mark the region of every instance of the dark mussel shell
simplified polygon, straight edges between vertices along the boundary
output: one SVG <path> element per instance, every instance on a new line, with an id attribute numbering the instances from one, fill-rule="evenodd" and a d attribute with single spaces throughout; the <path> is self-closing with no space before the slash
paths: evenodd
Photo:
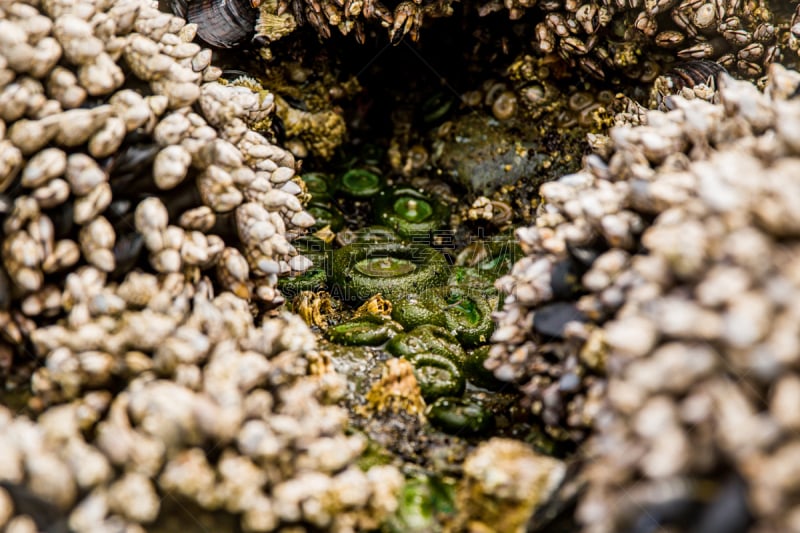
<path id="1" fill-rule="evenodd" d="M 181 17 L 185 19 L 186 15 L 187 0 L 159 0 L 158 5 L 160 11 L 167 13 L 171 13 L 177 16 Z"/>
<path id="2" fill-rule="evenodd" d="M 218 48 L 231 48 L 244 43 L 253 35 L 259 13 L 258 9 L 253 7 L 251 0 L 159 0 L 159 5 L 162 10 L 171 12 L 186 19 L 191 23 L 196 23 L 198 27 L 197 36 L 210 46 Z"/>
<path id="3" fill-rule="evenodd" d="M 708 60 L 695 60 L 678 64 L 670 71 L 665 75 L 671 79 L 673 85 L 676 90 L 707 83 L 710 79 L 716 81 L 722 73 L 727 73 L 726 69 L 720 64 L 714 61 Z"/>

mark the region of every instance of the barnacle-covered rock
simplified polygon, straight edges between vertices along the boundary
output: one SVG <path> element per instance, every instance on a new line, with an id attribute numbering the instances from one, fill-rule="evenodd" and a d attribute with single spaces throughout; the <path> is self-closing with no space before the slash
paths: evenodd
<path id="1" fill-rule="evenodd" d="M 467 457 L 464 463 L 464 477 L 458 485 L 456 500 L 458 514 L 450 531 L 505 531 L 518 533 L 526 530 L 526 523 L 536 510 L 547 501 L 564 478 L 567 469 L 562 461 L 538 454 L 522 442 L 501 438 L 493 438 L 481 445 Z"/>
<path id="2" fill-rule="evenodd" d="M 325 110 L 314 113 L 296 109 L 290 106 L 286 102 L 279 98 L 277 112 L 283 121 L 287 136 L 296 137 L 312 152 L 323 158 L 329 158 L 333 155 L 333 151 L 342 144 L 346 131 L 344 119 L 340 114 L 330 110 Z"/>
<path id="3" fill-rule="evenodd" d="M 425 403 L 417 379 L 415 378 L 413 365 L 403 358 L 394 358 L 386 361 L 381 377 L 372 387 L 366 396 L 367 405 L 366 410 L 380 413 L 387 411 L 395 414 L 404 413 L 418 417 L 424 421 Z"/>
<path id="4" fill-rule="evenodd" d="M 326 0 L 266 0 L 254 3 L 247 0 L 160 0 L 159 5 L 163 11 L 177 15 L 197 25 L 197 36 L 206 43 L 217 48 L 231 48 L 251 41 L 259 46 L 264 57 L 273 58 L 269 45 L 293 33 L 298 26 L 309 25 L 322 37 L 330 38 L 335 28 L 343 35 L 352 34 L 359 43 L 364 43 L 367 31 L 366 24 L 387 28 L 390 41 L 397 45 L 407 34 L 414 42 L 418 40 L 421 27 L 425 19 L 445 17 L 452 14 L 451 0 L 432 0 L 424 3 L 405 1 L 386 6 L 379 0 L 349 0 L 345 2 Z"/>
<path id="5" fill-rule="evenodd" d="M 480 25 L 493 26 L 499 19 L 495 12 L 504 11 L 526 37 L 524 41 L 534 43 L 533 49 L 525 51 L 549 58 L 556 70 L 579 69 L 597 80 L 618 80 L 620 76 L 650 84 L 678 58 L 683 60 L 706 59 L 717 61 L 731 72 L 752 80 L 762 76 L 773 61 L 795 62 L 798 48 L 797 2 L 776 0 L 715 2 L 702 0 L 660 1 L 649 2 L 553 0 L 541 2 L 526 0 L 482 0 L 475 3 L 467 2 L 462 12 L 471 18 L 474 14 L 491 19 Z M 360 43 L 378 25 L 387 28 L 391 42 L 396 44 L 406 35 L 416 42 L 424 21 L 453 15 L 452 0 L 383 3 L 377 0 L 350 0 L 346 2 L 327 0 L 273 0 L 261 2 L 256 10 L 245 0 L 207 0 L 190 2 L 192 9 L 187 9 L 185 0 L 171 0 L 165 7 L 199 25 L 201 37 L 214 46 L 228 47 L 255 34 L 263 55 L 271 58 L 270 44 L 292 33 L 299 26 L 310 25 L 323 37 L 329 37 L 336 27 L 342 35 L 353 34 Z M 500 120 L 512 112 L 516 102 L 510 91 L 498 99 L 493 113 Z"/>
<path id="6" fill-rule="evenodd" d="M 512 208 L 488 197 L 502 188 L 516 189 L 519 197 L 533 198 L 540 184 L 576 170 L 580 163 L 580 156 L 587 151 L 586 133 L 603 133 L 611 122 L 612 108 L 618 106 L 614 93 L 607 90 L 594 91 L 565 77 L 557 78 L 552 59 L 522 53 L 508 67 L 506 76 L 501 79 L 491 78 L 461 96 L 466 112 L 450 112 L 443 116 L 446 120 L 430 133 L 430 158 L 421 166 L 431 166 L 465 188 L 478 203 L 466 214 L 472 220 L 484 219 L 501 228 L 513 217 Z M 408 147 L 406 159 L 411 159 L 415 150 Z"/>
<path id="7" fill-rule="evenodd" d="M 28 416 L 3 408 L 0 449 L 4 473 L 2 528 L 49 529 L 48 506 L 55 506 L 61 526 L 77 532 L 156 529 L 170 516 L 169 494 L 188 506 L 227 516 L 223 531 L 237 521 L 243 531 L 267 531 L 299 526 L 335 530 L 374 530 L 394 509 L 402 478 L 392 466 L 362 470 L 354 465 L 366 446 L 363 437 L 344 435 L 347 413 L 329 403 L 342 395 L 343 382 L 315 347 L 315 338 L 299 317 L 288 315 L 256 320 L 254 301 L 273 306 L 282 301 L 276 287 L 277 274 L 304 270 L 310 263 L 289 243 L 315 222 L 300 203 L 294 157 L 252 129 L 267 123 L 274 107 L 272 96 L 216 82 L 221 70 L 210 65 L 211 53 L 192 42 L 196 28 L 142 0 L 107 2 L 48 0 L 34 5 L 9 1 L 0 6 L 0 73 L 0 163 L 3 171 L 0 183 L 0 354 L 3 358 L 4 399 L 27 406 Z"/>
<path id="8" fill-rule="evenodd" d="M 290 9 L 296 21 L 302 24 L 307 23 L 314 27 L 321 36 L 330 37 L 332 28 L 337 28 L 345 36 L 352 31 L 359 42 L 364 42 L 365 34 L 364 23 L 378 24 L 387 28 L 390 40 L 397 43 L 407 34 L 415 42 L 419 37 L 419 32 L 424 18 L 436 18 L 451 15 L 452 11 L 449 0 L 434 0 L 427 2 L 399 2 L 390 8 L 378 0 L 351 0 L 341 4 L 327 0 L 321 2 L 301 0 L 279 0 L 277 13 L 278 15 Z M 267 15 L 272 15 L 272 8 L 268 8 Z"/>
<path id="9" fill-rule="evenodd" d="M 570 67 L 577 67 L 596 79 L 614 79 L 620 75 L 647 83 L 652 82 L 675 57 L 685 60 L 708 59 L 719 61 L 723 66 L 745 78 L 756 79 L 764 74 L 768 65 L 777 60 L 796 61 L 797 40 L 788 23 L 797 7 L 797 2 L 768 1 L 750 2 L 715 2 L 700 0 L 629 2 L 556 0 L 543 2 L 489 0 L 481 6 L 479 12 L 483 15 L 506 9 L 512 21 L 526 15 L 526 20 L 532 20 L 532 35 L 538 53 L 561 58 Z"/>
<path id="10" fill-rule="evenodd" d="M 620 531 L 654 517 L 663 527 L 681 527 L 689 515 L 700 530 L 745 528 L 753 520 L 758 530 L 792 530 L 795 526 L 796 493 L 784 473 L 793 464 L 796 442 L 791 419 L 797 330 L 794 307 L 797 284 L 794 272 L 798 231 L 795 208 L 797 137 L 796 129 L 798 73 L 773 64 L 765 91 L 722 75 L 718 104 L 678 96 L 668 97 L 670 112 L 648 111 L 641 125 L 621 125 L 611 130 L 605 154 L 586 157 L 583 170 L 541 187 L 543 202 L 535 225 L 516 232 L 528 256 L 497 284 L 508 293 L 488 365 L 498 378 L 517 381 L 547 422 L 570 430 L 590 419 L 596 421 L 586 470 L 589 486 L 577 513 L 586 531 Z M 557 304 L 565 307 L 557 330 L 544 331 L 536 325 L 539 316 Z M 607 388 L 607 403 L 601 410 L 594 404 L 595 388 Z M 738 510 L 723 517 L 715 511 L 722 507 Z"/>
<path id="11" fill-rule="evenodd" d="M 250 99 L 256 98 L 267 111 L 248 120 L 248 125 L 253 129 L 270 137 L 277 131 L 286 139 L 285 145 L 298 157 L 310 155 L 329 160 L 345 140 L 346 126 L 342 111 L 335 101 L 358 92 L 361 88 L 354 77 L 341 83 L 331 71 L 330 65 L 325 62 L 323 56 L 307 60 L 306 65 L 288 61 L 284 64 L 251 65 L 257 76 L 237 70 L 224 71 L 223 83 L 238 88 L 244 98 L 250 92 Z M 271 111 L 273 102 L 277 121 L 273 120 Z"/>
<path id="12" fill-rule="evenodd" d="M 289 183 L 294 173 L 294 157 L 252 130 L 267 120 L 274 107 L 272 96 L 213 82 L 221 72 L 210 64 L 210 52 L 191 42 L 193 35 L 182 20 L 157 11 L 152 5 L 137 0 L 112 5 L 43 3 L 41 8 L 15 3 L 2 7 L 10 39 L 2 54 L 26 59 L 9 65 L 15 75 L 0 86 L 3 109 L 2 191 L 8 191 L 15 208 L 3 216 L 4 234 L 2 261 L 15 288 L 15 298 L 29 302 L 24 309 L 34 317 L 44 308 L 34 302 L 53 292 L 43 285 L 44 275 L 64 271 L 82 259 L 117 278 L 137 262 L 145 251 L 155 272 L 191 272 L 215 266 L 226 247 L 218 232 L 235 234 L 246 253 L 250 268 L 236 287 L 237 292 L 273 305 L 281 300 L 275 288 L 276 274 L 305 266 L 288 242 L 314 223 L 295 196 L 301 191 Z M 63 59 L 58 67 L 37 55 L 37 45 Z M 33 72 L 22 63 L 49 66 Z M 48 314 L 57 314 L 51 297 Z M 126 77 L 120 64 L 122 60 L 129 69 Z M 191 109 L 196 102 L 202 115 Z"/>
<path id="13" fill-rule="evenodd" d="M 393 509 L 402 478 L 392 467 L 377 467 L 364 472 L 352 464 L 364 450 L 364 439 L 342 433 L 348 416 L 341 408 L 321 403 L 320 398 L 337 398 L 342 392 L 342 379 L 331 372 L 314 348 L 314 337 L 298 317 L 287 314 L 256 326 L 246 302 L 227 292 L 213 298 L 208 280 L 187 284 L 178 273 L 163 277 L 133 272 L 119 285 L 103 286 L 102 276 L 90 266 L 68 284 L 95 296 L 75 304 L 89 306 L 83 324 L 68 323 L 39 328 L 33 333 L 34 348 L 46 364 L 32 377 L 34 391 L 43 403 L 63 402 L 44 411 L 35 422 L 3 410 L 4 437 L 0 442 L 8 481 L 25 484 L 33 494 L 62 508 L 73 531 L 97 531 L 111 523 L 149 524 L 159 520 L 163 496 L 168 493 L 206 510 L 222 509 L 239 517 L 244 531 L 277 531 L 285 524 L 302 522 L 323 528 L 373 529 Z M 105 389 L 113 378 L 126 384 L 114 397 Z M 356 485 L 361 495 L 356 501 L 346 496 Z M 206 453 L 209 442 L 223 453 Z M 325 501 L 322 507 L 307 502 Z"/>

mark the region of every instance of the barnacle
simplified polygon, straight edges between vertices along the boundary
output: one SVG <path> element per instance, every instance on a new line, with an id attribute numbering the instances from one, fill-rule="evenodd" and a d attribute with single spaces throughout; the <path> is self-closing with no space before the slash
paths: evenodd
<path id="1" fill-rule="evenodd" d="M 334 315 L 338 309 L 338 302 L 332 298 L 330 294 L 322 290 L 303 290 L 293 299 L 292 304 L 293 310 L 310 326 L 315 326 L 324 331 L 329 327 L 329 319 L 335 318 Z"/>
<path id="2" fill-rule="evenodd" d="M 276 99 L 276 113 L 282 121 L 286 136 L 290 138 L 295 137 L 305 144 L 307 148 L 317 155 L 322 158 L 330 158 L 333 154 L 335 149 L 343 142 L 346 131 L 346 127 L 342 115 L 332 110 L 323 110 L 316 112 L 305 111 L 290 106 L 285 99 L 279 96 Z"/>
<path id="3" fill-rule="evenodd" d="M 406 359 L 388 359 L 380 377 L 366 395 L 367 407 L 375 412 L 407 413 L 421 419 L 424 419 L 425 402 L 422 396 L 417 380 L 414 375 L 412 366 Z"/>
<path id="4" fill-rule="evenodd" d="M 566 467 L 561 461 L 534 451 L 519 441 L 495 437 L 481 443 L 466 460 L 464 477 L 458 482 L 456 497 L 459 513 L 452 527 L 457 531 L 469 529 L 480 531 L 523 531 L 534 512 L 550 499 L 567 474 Z"/>
<path id="5" fill-rule="evenodd" d="M 376 294 L 363 303 L 363 304 L 356 309 L 353 315 L 354 318 L 367 317 L 374 317 L 382 319 L 387 319 L 391 318 L 393 307 L 392 303 L 380 294 Z"/>
<path id="6" fill-rule="evenodd" d="M 298 64 L 276 65 L 262 67 L 257 64 L 253 73 L 231 68 L 223 72 L 223 83 L 250 90 L 262 101 L 274 108 L 275 119 L 271 116 L 258 117 L 251 122 L 251 127 L 270 137 L 285 137 L 287 145 L 300 154 L 308 154 L 309 150 L 318 157 L 329 159 L 344 140 L 346 132 L 345 122 L 340 109 L 334 106 L 327 87 L 330 73 L 324 72 L 308 81 L 309 73 Z M 353 79 L 340 84 L 342 91 L 348 94 L 357 93 L 359 89 L 357 81 Z"/>
<path id="7" fill-rule="evenodd" d="M 278 0 L 260 0 L 259 13 L 255 28 L 256 35 L 268 43 L 274 42 L 289 35 L 294 32 L 297 26 L 297 22 L 295 18 L 291 13 L 279 12 L 279 4 Z"/>
<path id="8" fill-rule="evenodd" d="M 302 24 L 309 23 L 323 37 L 330 37 L 332 28 L 338 28 L 341 34 L 346 35 L 352 32 L 360 43 L 365 39 L 364 23 L 376 23 L 387 28 L 391 42 L 398 43 L 406 34 L 414 41 L 419 40 L 419 31 L 425 17 L 436 18 L 451 15 L 450 0 L 435 0 L 424 4 L 416 2 L 400 2 L 391 10 L 378 0 L 346 0 L 342 3 L 329 0 L 280 0 L 277 14 L 280 14 L 290 10 L 296 20 Z"/>
<path id="9" fill-rule="evenodd" d="M 512 20 L 520 19 L 524 13 L 534 14 L 528 25 L 529 35 L 536 43 L 534 52 L 564 61 L 569 68 L 578 68 L 590 76 L 602 80 L 623 76 L 649 83 L 676 57 L 683 59 L 713 59 L 744 77 L 757 78 L 771 62 L 794 55 L 798 38 L 789 30 L 795 25 L 777 23 L 779 17 L 790 18 L 797 2 L 734 2 L 729 6 L 696 0 L 648 4 L 602 3 L 555 0 L 541 4 L 534 2 L 488 2 L 477 8 L 478 15 L 486 16 L 506 8 Z M 245 0 L 206 0 L 189 3 L 188 11 L 185 0 L 170 0 L 167 7 L 200 23 L 199 36 L 214 46 L 230 46 L 253 34 L 256 27 L 264 42 L 270 43 L 292 33 L 297 24 L 310 24 L 321 36 L 330 37 L 333 27 L 345 35 L 352 32 L 361 43 L 366 37 L 365 23 L 387 27 L 390 42 L 398 43 L 406 34 L 416 41 L 424 19 L 447 17 L 452 14 L 451 0 L 435 0 L 417 3 L 405 1 L 389 7 L 376 0 L 336 2 L 332 0 L 303 0 L 262 2 L 256 10 Z M 496 105 L 497 118 L 513 117 L 515 94 L 506 92 Z"/>

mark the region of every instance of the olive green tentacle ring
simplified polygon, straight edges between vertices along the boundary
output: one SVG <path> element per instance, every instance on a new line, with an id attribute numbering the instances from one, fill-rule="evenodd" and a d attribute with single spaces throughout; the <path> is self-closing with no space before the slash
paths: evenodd
<path id="1" fill-rule="evenodd" d="M 447 261 L 443 255 L 431 248 L 418 245 L 408 245 L 399 243 L 363 244 L 353 243 L 333 252 L 332 269 L 332 289 L 335 295 L 344 301 L 363 301 L 372 296 L 379 293 L 389 300 L 398 299 L 401 295 L 439 285 L 446 278 L 448 271 Z"/>
<path id="2" fill-rule="evenodd" d="M 426 195 L 412 188 L 385 189 L 378 195 L 375 212 L 378 223 L 391 227 L 400 235 L 407 238 L 423 235 L 428 235 L 446 223 L 450 213 L 447 205 L 435 198 Z"/>
<path id="3" fill-rule="evenodd" d="M 382 189 L 384 185 L 384 181 L 382 177 L 372 172 L 362 169 L 351 169 L 341 176 L 338 183 L 339 191 L 352 198 L 359 199 L 363 199 L 371 197 L 379 193 Z"/>

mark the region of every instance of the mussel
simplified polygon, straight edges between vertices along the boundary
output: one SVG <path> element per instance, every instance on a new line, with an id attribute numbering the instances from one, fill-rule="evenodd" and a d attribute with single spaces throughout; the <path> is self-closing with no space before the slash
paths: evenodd
<path id="1" fill-rule="evenodd" d="M 650 106 L 667 111 L 671 109 L 673 105 L 668 96 L 679 93 L 685 89 L 691 89 L 695 91 L 699 88 L 705 87 L 707 95 L 703 97 L 710 100 L 717 87 L 717 83 L 720 77 L 727 72 L 722 64 L 710 60 L 702 59 L 683 62 L 676 65 L 669 71 L 655 79 L 651 93 Z"/>
<path id="2" fill-rule="evenodd" d="M 676 92 L 685 87 L 690 88 L 700 84 L 708 84 L 717 80 L 724 73 L 728 72 L 720 63 L 709 60 L 691 60 L 675 65 L 672 70 L 663 75 L 669 80 L 671 88 Z"/>
<path id="3" fill-rule="evenodd" d="M 210 46 L 218 48 L 231 48 L 247 42 L 253 35 L 259 12 L 257 8 L 258 0 L 159 0 L 159 6 L 162 11 L 169 12 L 184 18 L 189 22 L 198 24 L 197 36 Z"/>

